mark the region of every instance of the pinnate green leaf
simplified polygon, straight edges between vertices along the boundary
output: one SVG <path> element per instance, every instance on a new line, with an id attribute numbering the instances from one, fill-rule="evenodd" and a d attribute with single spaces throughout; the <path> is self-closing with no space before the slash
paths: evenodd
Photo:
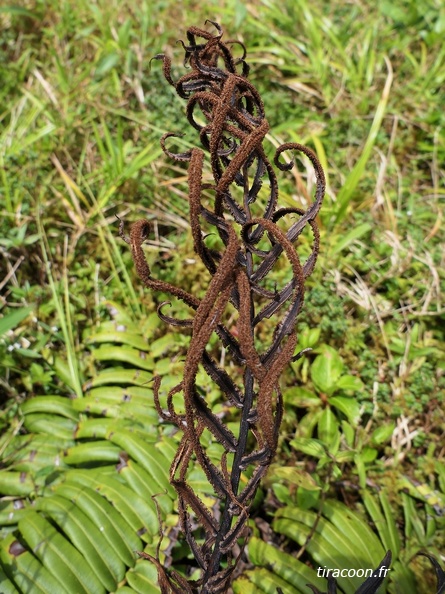
<path id="1" fill-rule="evenodd" d="M 343 363 L 337 351 L 331 347 L 325 346 L 322 354 L 318 355 L 311 366 L 311 377 L 317 389 L 324 393 L 329 394 L 333 392 L 342 373 L 343 367 Z"/>

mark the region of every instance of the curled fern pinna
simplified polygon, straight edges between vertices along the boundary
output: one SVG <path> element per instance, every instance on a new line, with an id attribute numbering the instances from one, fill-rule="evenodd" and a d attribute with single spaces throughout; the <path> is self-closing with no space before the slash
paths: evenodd
<path id="1" fill-rule="evenodd" d="M 325 178 L 319 161 L 310 149 L 298 143 L 285 143 L 276 150 L 272 163 L 262 145 L 269 128 L 260 94 L 249 81 L 244 46 L 238 59 L 232 53 L 233 42 L 223 42 L 221 26 L 214 22 L 216 35 L 193 26 L 187 32 L 187 44 L 183 43 L 185 60 L 191 69 L 177 81 L 173 81 L 170 59 L 162 53 L 154 57 L 162 62 L 165 78 L 187 102 L 187 121 L 198 133 L 203 150 L 196 147 L 184 152 L 173 152 L 168 146 L 170 139 L 179 135 L 169 132 L 162 137 L 161 147 L 172 160 L 188 163 L 188 185 L 191 229 L 195 250 L 211 277 L 204 296 L 199 298 L 174 285 L 154 278 L 145 258 L 142 245 L 151 231 L 146 220 L 134 222 L 128 239 L 138 274 L 148 288 L 181 300 L 194 311 L 193 317 L 184 320 L 165 315 L 161 304 L 159 314 L 167 323 L 192 331 L 182 379 L 168 394 L 166 411 L 159 403 L 160 379 L 155 380 L 155 397 L 159 413 L 167 421 L 175 424 L 183 435 L 170 471 L 170 480 L 178 495 L 181 527 L 202 574 L 198 580 L 188 580 L 173 571 L 168 572 L 156 558 L 161 592 L 216 594 L 227 591 L 236 562 L 246 541 L 249 510 L 259 484 L 276 452 L 283 407 L 279 378 L 286 366 L 302 354 L 295 354 L 297 341 L 296 320 L 303 304 L 305 281 L 314 268 L 319 250 L 319 235 L 316 220 L 325 193 Z M 288 172 L 295 163 L 283 161 L 283 154 L 291 150 L 310 159 L 315 175 L 315 199 L 308 208 L 278 208 L 279 192 L 275 169 Z M 222 504 L 216 509 L 205 504 L 191 489 L 187 477 L 193 464 L 199 464 L 205 472 L 209 485 Z M 206 386 L 198 385 L 197 374 L 203 368 L 209 378 L 220 390 L 221 398 L 233 412 L 222 417 L 211 410 L 205 398 Z M 311 228 L 313 239 L 310 254 L 302 261 L 297 250 L 300 237 L 307 226 Z M 218 464 L 205 450 L 209 439 L 222 445 L 223 451 Z M 173 405 L 173 396 L 183 394 L 184 410 L 179 413 Z M 210 160 L 213 182 L 204 181 L 206 155 Z M 208 246 L 209 231 L 218 237 L 220 249 Z M 239 423 L 235 431 L 233 418 Z"/>

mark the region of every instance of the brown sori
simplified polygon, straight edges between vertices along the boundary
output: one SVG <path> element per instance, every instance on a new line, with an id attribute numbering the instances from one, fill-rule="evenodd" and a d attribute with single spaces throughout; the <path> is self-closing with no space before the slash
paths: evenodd
<path id="1" fill-rule="evenodd" d="M 211 275 L 206 292 L 201 300 L 175 285 L 154 279 L 141 246 L 151 231 L 148 221 L 134 222 L 128 239 L 138 274 L 149 289 L 166 293 L 185 302 L 194 312 L 193 319 L 181 320 L 166 316 L 159 307 L 159 314 L 167 323 L 189 329 L 191 336 L 182 379 L 168 394 L 166 411 L 159 404 L 160 378 L 155 379 L 154 390 L 159 415 L 182 431 L 182 438 L 170 471 L 170 480 L 177 492 L 181 528 L 201 571 L 200 580 L 187 580 L 174 571 L 165 569 L 158 560 L 146 555 L 157 565 L 161 592 L 217 594 L 227 591 L 236 563 L 246 542 L 249 511 L 258 486 L 276 452 L 283 407 L 279 378 L 286 366 L 302 354 L 294 354 L 297 343 L 296 320 L 303 304 L 305 281 L 314 268 L 319 250 L 319 233 L 315 219 L 321 206 L 325 190 L 325 178 L 319 161 L 310 149 L 298 143 L 286 143 L 276 150 L 273 162 L 280 171 L 291 170 L 294 161 L 283 162 L 282 153 L 295 150 L 309 159 L 315 172 L 315 198 L 307 209 L 278 207 L 278 185 L 275 170 L 262 144 L 269 129 L 261 97 L 249 80 L 244 46 L 239 44 L 241 56 L 235 59 L 232 50 L 236 42 L 222 41 L 222 30 L 216 22 L 216 35 L 192 26 L 187 32 L 188 44 L 183 43 L 188 72 L 175 83 L 171 74 L 171 61 L 165 54 L 158 54 L 154 58 L 162 61 L 165 78 L 187 102 L 187 120 L 198 131 L 202 147 L 176 154 L 167 148 L 167 139 L 179 135 L 167 132 L 160 141 L 164 152 L 174 160 L 188 162 L 189 212 L 194 249 Z M 191 465 L 198 463 L 204 471 L 210 486 L 221 504 L 210 508 L 194 493 L 187 480 Z M 197 386 L 197 375 L 200 367 L 206 371 L 209 385 L 218 386 L 226 415 L 215 415 L 205 398 L 208 386 Z M 309 254 L 302 263 L 297 250 L 302 231 L 311 228 L 312 240 Z M 210 434 L 225 450 L 218 464 L 205 452 Z M 218 235 L 221 246 L 219 250 L 208 248 L 205 241 L 210 229 Z M 210 158 L 213 183 L 203 183 L 203 171 L 206 153 Z M 173 406 L 173 395 L 183 394 L 185 412 L 178 413 Z M 207 346 L 216 333 L 219 346 Z"/>

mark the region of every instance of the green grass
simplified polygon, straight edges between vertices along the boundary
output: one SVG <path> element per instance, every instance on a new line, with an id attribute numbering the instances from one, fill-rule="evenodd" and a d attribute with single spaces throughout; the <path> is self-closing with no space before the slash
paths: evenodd
<path id="1" fill-rule="evenodd" d="M 303 439 L 324 436 L 340 460 L 328 474 L 322 458 L 318 462 L 320 480 L 330 482 L 332 495 L 342 497 L 338 483 L 389 488 L 384 513 L 390 505 L 405 538 L 405 563 L 418 546 L 438 546 L 440 537 L 426 537 L 419 517 L 433 513 L 438 535 L 445 525 L 414 485 L 425 484 L 433 493 L 445 493 L 442 410 L 445 405 L 445 290 L 443 225 L 445 142 L 445 46 L 445 8 L 440 0 L 371 3 L 275 0 L 191 2 L 147 1 L 24 0 L 0 6 L 0 282 L 1 430 L 14 433 L 23 432 L 20 404 L 35 394 L 82 396 L 84 382 L 97 373 L 89 356 L 88 339 L 114 308 L 159 340 L 170 329 L 152 321 L 155 303 L 136 278 L 127 245 L 119 239 L 116 214 L 128 222 L 145 215 L 155 221 L 155 236 L 146 253 L 156 275 L 198 294 L 202 291 L 187 223 L 186 170 L 171 163 L 160 151 L 159 138 L 166 131 L 186 131 L 185 143 L 192 146 L 199 140 L 186 125 L 184 104 L 164 80 L 158 61 L 149 68 L 150 58 L 163 50 L 172 54 L 174 77 L 182 73 L 182 48 L 174 42 L 185 37 L 186 27 L 209 19 L 221 22 L 227 38 L 241 39 L 247 47 L 250 78 L 263 97 L 271 129 L 268 139 L 274 144 L 291 141 L 309 144 L 318 154 L 328 179 L 327 197 L 321 213 L 321 257 L 310 280 L 300 327 L 300 344 L 317 349 L 285 373 L 287 410 L 279 459 L 285 465 L 296 458 L 307 465 L 311 457 L 290 447 L 286 437 Z M 317 358 L 329 346 L 337 351 L 344 374 L 361 378 L 363 388 L 345 394 L 360 404 L 360 420 L 354 424 L 343 400 L 328 408 L 317 383 Z M 313 186 L 312 173 L 301 164 L 297 175 L 285 174 L 279 179 L 282 205 L 306 206 Z M 413 505 L 402 498 L 402 487 L 391 490 L 404 476 L 412 487 Z M 419 593 L 428 592 L 421 583 L 425 565 L 414 563 Z M 288 506 L 281 484 L 274 495 Z M 306 404 L 311 393 L 317 403 Z"/>

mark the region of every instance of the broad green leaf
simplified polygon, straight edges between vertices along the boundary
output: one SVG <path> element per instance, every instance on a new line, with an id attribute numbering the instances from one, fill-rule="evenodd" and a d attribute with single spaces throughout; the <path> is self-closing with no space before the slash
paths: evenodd
<path id="1" fill-rule="evenodd" d="M 265 591 L 259 589 L 250 581 L 248 579 L 244 573 L 243 575 L 236 579 L 232 584 L 232 589 L 234 594 L 259 594 L 259 592 L 263 593 Z"/>
<path id="2" fill-rule="evenodd" d="M 168 354 L 172 349 L 177 350 L 177 347 L 174 338 L 171 334 L 166 334 L 160 338 L 150 343 L 150 347 L 149 351 L 151 356 L 155 358 L 162 356 L 164 354 Z"/>
<path id="3" fill-rule="evenodd" d="M 353 427 L 345 420 L 341 420 L 342 433 L 346 440 L 346 442 L 349 448 L 353 448 L 355 444 L 355 431 Z"/>
<path id="4" fill-rule="evenodd" d="M 322 517 L 316 522 L 316 513 L 288 506 L 277 511 L 273 524 L 274 530 L 294 540 L 301 546 L 306 543 L 307 537 L 312 534 L 307 545 L 307 550 L 321 567 L 340 568 L 345 567 L 359 569 L 364 566 L 364 560 L 357 554 L 357 550 L 352 541 L 344 536 L 332 523 Z M 362 580 L 350 577 L 338 579 L 339 584 L 347 594 L 353 594 Z M 316 526 L 315 533 L 311 533 L 315 524 Z"/>
<path id="5" fill-rule="evenodd" d="M 261 567 L 250 571 L 244 572 L 254 586 L 253 593 L 256 594 L 277 594 L 277 587 L 279 587 L 287 594 L 299 594 L 302 592 L 294 588 L 286 581 L 279 577 L 273 572 Z"/>
<path id="6" fill-rule="evenodd" d="M 281 503 L 285 505 L 292 505 L 294 502 L 294 498 L 290 492 L 289 487 L 285 485 L 280 483 L 272 482 L 271 487 L 274 494 Z"/>
<path id="7" fill-rule="evenodd" d="M 364 385 L 361 379 L 355 376 L 346 374 L 341 376 L 336 383 L 336 388 L 348 391 L 359 391 L 364 389 Z"/>
<path id="8" fill-rule="evenodd" d="M 322 354 L 318 355 L 312 364 L 311 369 L 311 377 L 317 389 L 324 393 L 329 394 L 336 388 L 337 382 L 341 375 L 343 368 L 343 364 L 341 359 L 336 350 L 331 347 L 325 346 Z"/>
<path id="9" fill-rule="evenodd" d="M 310 407 L 319 406 L 321 403 L 320 397 L 315 393 L 305 388 L 297 386 L 295 386 L 284 391 L 283 396 L 285 402 L 290 405 L 298 407 Z"/>
<path id="10" fill-rule="evenodd" d="M 106 499 L 95 491 L 90 488 L 70 482 L 66 482 L 54 488 L 55 493 L 66 498 L 76 504 L 94 523 L 99 529 L 108 542 L 126 565 L 130 567 L 134 565 L 135 561 L 135 555 L 134 551 L 141 550 L 142 544 L 140 540 L 132 530 L 128 524 Z"/>
<path id="11" fill-rule="evenodd" d="M 59 438 L 69 440 L 73 437 L 77 424 L 75 420 L 57 415 L 40 413 L 39 413 L 25 415 L 24 424 L 25 428 L 31 433 L 41 433 L 50 435 Z"/>
<path id="12" fill-rule="evenodd" d="M 133 328 L 126 325 L 115 322 L 109 322 L 101 325 L 98 331 L 90 336 L 88 339 L 88 343 L 107 343 L 111 344 L 116 343 L 121 343 L 126 344 L 140 350 L 149 351 L 150 346 L 147 340 L 142 337 L 137 327 Z"/>
<path id="13" fill-rule="evenodd" d="M 21 404 L 21 409 L 24 415 L 32 413 L 41 413 L 59 415 L 77 421 L 80 415 L 73 408 L 72 401 L 65 397 L 59 396 L 36 396 L 31 398 L 30 398 Z"/>
<path id="14" fill-rule="evenodd" d="M 14 496 L 16 497 L 29 495 L 36 488 L 31 477 L 31 473 L 11 471 L 12 470 L 2 470 L 0 472 L 0 494 L 3 496 Z"/>
<path id="15" fill-rule="evenodd" d="M 154 362 L 152 358 L 147 355 L 147 351 L 145 350 L 136 349 L 127 345 L 114 345 L 104 344 L 92 351 L 93 358 L 98 361 L 117 361 L 127 363 L 134 366 L 134 367 L 150 371 L 154 369 Z"/>
<path id="16" fill-rule="evenodd" d="M 15 471 L 20 471 L 20 473 L 27 473 L 35 479 L 36 483 L 40 485 L 40 481 L 36 479 L 43 475 L 41 473 L 53 470 L 56 468 L 59 470 L 68 466 L 63 462 L 62 458 L 63 448 L 40 448 L 38 449 L 29 449 L 17 452 L 17 460 L 12 465 Z"/>
<path id="17" fill-rule="evenodd" d="M 294 557 L 271 545 L 266 543 L 255 537 L 252 537 L 248 545 L 249 557 L 255 566 L 273 568 L 273 573 L 288 584 L 285 591 L 293 591 L 288 587 L 290 586 L 298 592 L 308 592 L 306 584 L 310 583 L 315 586 L 320 588 L 325 586 L 325 581 L 317 577 L 317 573 L 306 565 Z"/>
<path id="18" fill-rule="evenodd" d="M 16 537 L 12 534 L 8 534 L 6 537 L 0 540 L 0 560 L 7 572 L 8 577 L 13 580 L 21 593 L 25 592 L 35 594 L 72 594 L 66 590 L 63 583 L 59 582 L 50 570 L 46 569 L 38 559 L 18 541 Z"/>
<path id="19" fill-rule="evenodd" d="M 24 500 L 18 497 L 14 498 L 12 497 L 8 498 L 4 497 L 0 500 L 0 527 L 9 526 L 13 526 L 17 524 L 19 520 L 27 514 L 28 510 L 24 501 Z M 0 580 L 0 586 L 1 584 L 1 578 Z M 1 481 L 1 474 L 0 479 Z"/>
<path id="20" fill-rule="evenodd" d="M 360 419 L 360 406 L 358 402 L 354 399 L 346 397 L 340 396 L 333 396 L 328 399 L 329 404 L 333 406 L 343 413 L 347 418 L 351 425 L 356 426 Z"/>
<path id="21" fill-rule="evenodd" d="M 13 311 L 0 318 L 0 336 L 11 330 L 15 328 L 33 311 L 33 307 L 24 307 Z"/>
<path id="22" fill-rule="evenodd" d="M 399 553 L 401 548 L 401 542 L 399 533 L 397 528 L 395 515 L 392 510 L 388 496 L 386 490 L 382 489 L 379 493 L 379 497 L 381 505 L 385 515 L 386 520 L 391 543 L 389 548 L 392 552 L 395 558 L 399 557 Z"/>
<path id="23" fill-rule="evenodd" d="M 303 470 L 292 466 L 274 466 L 269 470 L 268 479 L 273 481 L 276 478 L 285 480 L 295 485 L 300 486 L 308 490 L 320 490 L 320 488 L 310 474 Z"/>
<path id="24" fill-rule="evenodd" d="M 127 402 L 137 402 L 146 406 L 150 406 L 154 407 L 153 392 L 151 384 L 143 386 L 108 386 L 89 389 L 86 397 L 94 398 L 100 400 L 118 403 Z"/>
<path id="25" fill-rule="evenodd" d="M 365 464 L 369 464 L 373 462 L 376 459 L 378 452 L 375 448 L 368 447 L 364 447 L 359 454 L 361 458 Z"/>
<path id="26" fill-rule="evenodd" d="M 30 512 L 26 517 L 18 523 L 21 534 L 27 543 L 42 563 L 69 591 L 79 594 L 105 594 L 105 589 L 86 561 L 73 545 L 68 541 L 53 527 L 51 523 L 35 512 Z"/>
<path id="27" fill-rule="evenodd" d="M 0 592 L 3 594 L 20 594 L 13 583 L 8 578 L 1 568 L 0 569 Z"/>
<path id="28" fill-rule="evenodd" d="M 379 503 L 374 496 L 369 493 L 365 488 L 362 492 L 362 498 L 367 511 L 371 518 L 377 530 L 384 547 L 387 550 L 391 550 L 392 539 L 390 530 L 388 526 L 387 521 L 383 514 Z"/>
<path id="29" fill-rule="evenodd" d="M 307 490 L 301 487 L 297 491 L 296 497 L 297 505 L 302 509 L 309 509 L 313 508 L 317 506 L 320 500 L 321 491 Z"/>
<path id="30" fill-rule="evenodd" d="M 86 389 L 93 387 L 101 386 L 107 384 L 131 384 L 139 386 L 145 385 L 149 386 L 153 379 L 153 375 L 152 373 L 135 369 L 129 369 L 117 366 L 102 370 L 87 384 Z"/>
<path id="31" fill-rule="evenodd" d="M 54 359 L 53 368 L 57 375 L 60 380 L 66 385 L 73 389 L 77 393 L 75 389 L 76 377 L 70 364 L 70 362 L 59 356 L 55 356 Z M 78 396 L 82 395 L 79 392 Z"/>
<path id="32" fill-rule="evenodd" d="M 337 464 L 342 464 L 346 462 L 350 462 L 354 460 L 356 453 L 356 452 L 352 450 L 350 451 L 345 451 L 335 452 L 335 460 Z"/>
<path id="33" fill-rule="evenodd" d="M 173 509 L 173 500 L 177 500 L 175 494 L 168 495 L 164 489 L 160 489 L 158 484 L 152 475 L 148 472 L 139 464 L 130 459 L 127 462 L 119 467 L 119 473 L 125 481 L 140 497 L 146 501 L 151 501 L 155 497 L 161 511 L 165 514 L 171 513 Z M 168 464 L 165 469 L 168 470 Z"/>
<path id="34" fill-rule="evenodd" d="M 330 408 L 325 408 L 318 422 L 318 436 L 320 440 L 329 446 L 337 439 L 339 425 L 337 420 L 335 416 Z"/>
<path id="35" fill-rule="evenodd" d="M 142 559 L 137 562 L 135 567 L 127 572 L 126 577 L 129 584 L 134 590 L 140 594 L 159 594 L 158 580 L 156 567 L 146 559 Z"/>
<path id="36" fill-rule="evenodd" d="M 82 470 L 76 469 L 66 473 L 67 480 L 88 486 L 98 492 L 104 495 L 107 499 L 119 512 L 136 533 L 141 537 L 148 530 L 149 534 L 153 535 L 158 533 L 159 529 L 158 520 L 154 504 L 151 499 L 147 501 L 143 499 L 131 489 L 124 484 L 119 477 L 117 470 L 114 476 L 98 476 L 98 473 L 93 470 Z"/>
<path id="37" fill-rule="evenodd" d="M 387 442 L 391 438 L 395 428 L 395 422 L 390 422 L 390 423 L 382 425 L 373 431 L 371 436 L 371 440 L 373 443 L 378 445 Z"/>
<path id="38" fill-rule="evenodd" d="M 361 489 L 366 489 L 367 481 L 366 473 L 366 469 L 365 462 L 359 452 L 354 455 L 354 462 L 358 476 L 359 480 L 359 485 Z"/>
<path id="39" fill-rule="evenodd" d="M 323 505 L 323 515 L 333 523 L 337 528 L 341 532 L 352 541 L 360 552 L 364 560 L 369 558 L 370 566 L 377 567 L 385 554 L 385 550 L 380 540 L 377 536 L 371 529 L 366 520 L 357 513 L 350 509 L 339 501 L 327 499 Z"/>
<path id="40" fill-rule="evenodd" d="M 119 447 L 107 441 L 102 440 L 100 441 L 91 441 L 84 443 L 79 443 L 69 448 L 64 452 L 63 459 L 66 464 L 73 465 L 81 465 L 86 464 L 90 465 L 94 462 L 99 462 L 118 463 L 122 452 Z"/>
<path id="41" fill-rule="evenodd" d="M 134 405 L 130 403 L 113 404 L 86 397 L 85 402 L 81 401 L 76 407 L 79 412 L 83 410 L 91 414 L 97 414 L 112 420 L 110 427 L 123 428 L 131 427 L 135 430 L 139 429 L 144 432 L 144 436 L 147 440 L 151 441 L 158 436 L 158 423 L 159 419 L 154 408 L 141 405 Z M 81 428 L 87 426 L 87 420 L 84 424 L 81 420 L 76 434 L 79 438 Z M 99 421 L 95 419 L 89 419 L 89 421 Z M 103 433 L 97 436 L 104 437 Z"/>
<path id="42" fill-rule="evenodd" d="M 323 411 L 322 407 L 313 407 L 309 409 L 308 413 L 303 416 L 299 422 L 297 428 L 296 437 L 307 438 L 311 438 L 315 431 L 319 419 Z"/>
<path id="43" fill-rule="evenodd" d="M 103 322 L 100 327 L 101 329 L 107 327 L 119 325 L 137 331 L 139 325 L 132 317 L 131 313 L 126 306 L 116 301 L 107 299 L 104 303 L 109 312 L 113 319 L 113 321 Z M 157 316 L 155 311 L 153 315 Z"/>
<path id="44" fill-rule="evenodd" d="M 134 425 L 132 419 L 124 419 L 120 418 L 117 422 L 115 418 L 96 418 L 95 417 L 82 419 L 79 423 L 76 432 L 76 439 L 88 438 L 92 438 L 96 439 L 101 438 L 105 438 L 108 432 L 114 429 L 121 428 Z M 91 408 L 87 410 L 94 412 Z M 100 414 L 102 414 L 103 410 L 100 410 Z M 82 400 L 88 400 L 86 397 L 85 399 Z"/>
<path id="45" fill-rule="evenodd" d="M 442 354 L 440 350 L 435 347 L 418 347 L 414 344 L 411 343 L 407 353 L 407 348 L 406 339 L 403 339 L 396 336 L 391 336 L 391 342 L 390 347 L 392 352 L 402 355 L 409 361 L 412 361 L 417 358 L 421 358 L 427 356 L 435 356 L 440 357 Z"/>
<path id="46" fill-rule="evenodd" d="M 299 334 L 298 339 L 298 346 L 302 349 L 310 348 L 314 348 L 317 344 L 320 338 L 321 330 L 318 326 L 315 328 L 307 329 Z"/>
<path id="47" fill-rule="evenodd" d="M 128 430 L 120 430 L 109 433 L 108 439 L 122 448 L 122 450 L 126 451 L 130 457 L 141 465 L 153 478 L 158 487 L 157 492 L 166 491 L 174 497 L 175 493 L 169 482 L 168 467 L 159 456 L 159 454 L 152 444 Z"/>
<path id="48" fill-rule="evenodd" d="M 14 349 L 16 353 L 26 358 L 33 359 L 39 359 L 43 358 L 41 353 L 31 349 L 27 348 L 18 347 Z"/>
<path id="49" fill-rule="evenodd" d="M 318 440 L 310 438 L 305 438 L 297 437 L 290 441 L 290 444 L 293 448 L 306 454 L 318 458 L 320 458 L 326 454 L 326 449 L 322 442 Z"/>
<path id="50" fill-rule="evenodd" d="M 163 436 L 162 440 L 154 442 L 155 448 L 162 453 L 165 457 L 168 463 L 171 464 L 176 454 L 179 445 L 178 441 L 168 437 Z"/>
<path id="51" fill-rule="evenodd" d="M 402 493 L 402 500 L 405 524 L 405 537 L 408 539 L 412 538 L 414 532 L 414 535 L 420 545 L 425 547 L 427 545 L 425 535 L 426 537 L 425 528 L 421 519 L 420 518 L 415 505 L 414 499 L 405 493 Z"/>
<path id="52" fill-rule="evenodd" d="M 36 510 L 44 511 L 63 531 L 78 550 L 82 554 L 107 590 L 112 591 L 116 588 L 116 584 L 123 579 L 126 569 L 124 564 L 104 537 L 101 532 L 87 516 L 73 503 L 63 497 L 53 495 L 38 498 L 35 504 Z"/>

